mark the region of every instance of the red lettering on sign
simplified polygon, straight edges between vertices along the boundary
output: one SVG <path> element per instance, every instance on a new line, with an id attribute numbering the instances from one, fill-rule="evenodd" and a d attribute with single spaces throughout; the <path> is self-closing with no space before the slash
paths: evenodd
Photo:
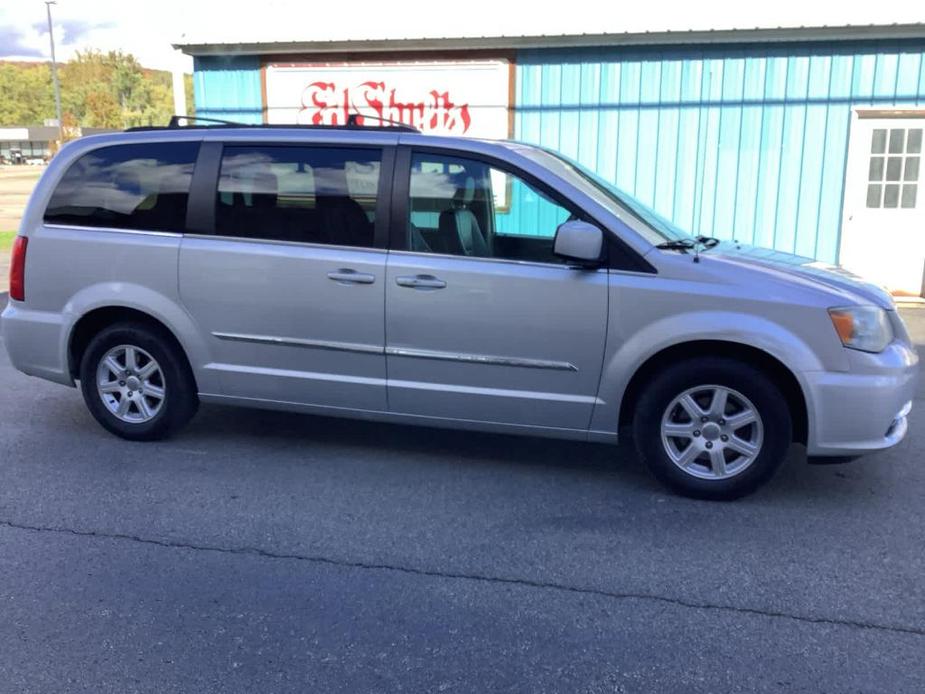
<path id="1" fill-rule="evenodd" d="M 472 120 L 468 103 L 456 104 L 447 90 L 430 90 L 421 100 L 407 100 L 399 97 L 395 88 L 389 88 L 385 82 L 365 81 L 354 87 L 345 87 L 339 91 L 335 83 L 318 81 L 309 84 L 303 91 L 299 121 L 317 125 L 344 125 L 352 114 L 358 115 L 358 124 L 363 124 L 366 118 L 372 125 L 386 120 L 410 125 L 423 131 L 430 130 L 463 134 L 469 130 Z"/>
<path id="2" fill-rule="evenodd" d="M 302 94 L 302 107 L 301 114 L 307 111 L 311 113 L 309 122 L 313 125 L 320 125 L 326 122 L 326 113 L 331 107 L 327 99 L 335 91 L 336 87 L 334 83 L 324 82 L 314 82 L 309 85 Z"/>

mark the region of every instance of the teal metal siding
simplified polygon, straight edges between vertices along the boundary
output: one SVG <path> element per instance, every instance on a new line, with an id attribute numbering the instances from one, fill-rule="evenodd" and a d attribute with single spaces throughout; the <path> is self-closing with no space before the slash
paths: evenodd
<path id="1" fill-rule="evenodd" d="M 729 238 L 833 262 L 837 261 L 850 119 L 854 106 L 908 106 L 925 104 L 925 45 L 856 45 L 848 49 L 831 45 L 627 53 L 619 51 L 522 52 L 517 56 L 515 138 L 556 149 L 584 164 L 691 232 Z"/>
<path id="2" fill-rule="evenodd" d="M 259 57 L 248 56 L 197 57 L 194 61 L 194 96 L 198 116 L 232 120 L 247 123 L 261 123 L 263 119 L 263 109 Z"/>

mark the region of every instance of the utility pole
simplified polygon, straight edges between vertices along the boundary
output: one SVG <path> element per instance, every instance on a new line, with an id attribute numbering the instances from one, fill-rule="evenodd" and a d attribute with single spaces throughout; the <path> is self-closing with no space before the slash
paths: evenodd
<path id="1" fill-rule="evenodd" d="M 57 71 L 51 9 L 51 5 L 56 4 L 56 0 L 45 0 L 46 7 L 50 42 L 51 56 L 51 66 L 56 112 L 56 117 L 58 122 L 59 138 L 59 144 L 63 144 L 63 126 L 59 83 Z"/>

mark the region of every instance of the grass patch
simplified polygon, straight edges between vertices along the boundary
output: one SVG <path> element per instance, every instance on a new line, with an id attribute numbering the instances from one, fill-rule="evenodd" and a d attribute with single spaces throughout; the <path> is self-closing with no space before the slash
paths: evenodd
<path id="1" fill-rule="evenodd" d="M 17 233 L 16 231 L 0 231 L 0 252 L 7 252 L 11 249 L 13 241 Z"/>

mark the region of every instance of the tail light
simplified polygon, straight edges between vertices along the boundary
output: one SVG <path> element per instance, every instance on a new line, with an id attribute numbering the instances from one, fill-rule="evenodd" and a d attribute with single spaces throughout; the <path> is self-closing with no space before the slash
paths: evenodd
<path id="1" fill-rule="evenodd" d="M 24 289 L 25 279 L 25 264 L 28 239 L 23 236 L 17 236 L 14 240 L 12 250 L 9 281 L 10 289 L 9 295 L 11 299 L 18 301 L 25 301 L 25 295 Z"/>

